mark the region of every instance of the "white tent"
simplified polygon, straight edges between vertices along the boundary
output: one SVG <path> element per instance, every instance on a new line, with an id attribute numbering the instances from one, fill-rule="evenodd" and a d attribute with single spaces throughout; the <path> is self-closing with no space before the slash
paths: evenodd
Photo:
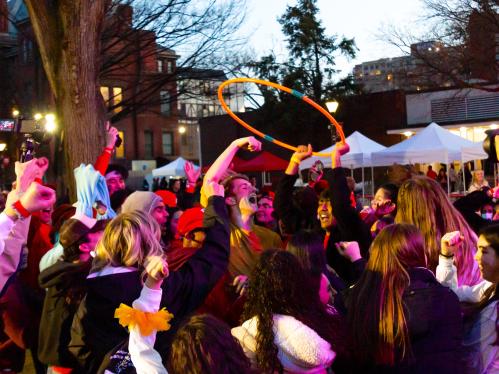
<path id="1" fill-rule="evenodd" d="M 341 157 L 342 166 L 351 169 L 362 168 L 362 193 L 365 197 L 364 182 L 364 167 L 371 167 L 371 192 L 374 193 L 374 174 L 372 169 L 371 156 L 372 152 L 380 151 L 386 148 L 382 145 L 370 139 L 359 132 L 356 131 L 345 139 L 350 148 L 349 152 Z M 318 160 L 322 161 L 325 167 L 331 167 L 331 157 L 320 157 L 314 156 L 300 163 L 300 170 L 310 168 Z M 335 147 L 335 145 L 332 146 L 320 151 L 320 153 L 331 153 Z"/>
<path id="2" fill-rule="evenodd" d="M 184 167 L 187 161 L 181 157 L 180 157 L 166 165 L 156 169 L 153 169 L 152 172 L 153 177 L 170 176 L 182 177 L 186 177 Z M 200 167 L 194 164 L 195 170 Z"/>
<path id="3" fill-rule="evenodd" d="M 483 151 L 481 143 L 476 143 L 472 142 L 452 133 L 433 122 L 420 132 L 405 140 L 382 151 L 372 153 L 371 158 L 374 166 L 388 166 L 396 163 L 401 164 L 428 163 L 439 162 L 447 164 L 454 161 L 465 162 L 473 160 L 488 158 L 487 154 Z"/>
<path id="4" fill-rule="evenodd" d="M 356 168 L 367 167 L 371 167 L 371 153 L 380 151 L 385 149 L 386 147 L 370 139 L 359 132 L 356 131 L 346 138 L 346 142 L 350 147 L 350 151 L 341 157 L 342 166 L 353 169 Z M 318 157 L 314 156 L 300 163 L 300 170 L 310 168 L 317 160 L 321 160 L 325 167 L 331 167 L 331 157 Z M 335 146 L 332 146 L 320 151 L 320 153 L 331 153 Z"/>

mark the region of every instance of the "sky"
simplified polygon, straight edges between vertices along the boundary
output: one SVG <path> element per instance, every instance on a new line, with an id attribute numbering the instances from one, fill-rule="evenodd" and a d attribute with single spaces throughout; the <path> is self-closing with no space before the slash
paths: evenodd
<path id="1" fill-rule="evenodd" d="M 334 34 L 354 39 L 359 50 L 355 59 L 350 61 L 344 58 L 337 58 L 337 67 L 341 72 L 338 77 L 345 76 L 351 72 L 354 66 L 362 62 L 374 60 L 384 57 L 395 57 L 403 54 L 399 49 L 380 39 L 383 29 L 392 25 L 399 28 L 404 28 L 417 31 L 416 27 L 421 25 L 419 21 L 424 14 L 424 10 L 421 0 L 318 0 L 317 4 L 320 10 L 319 16 L 329 35 Z M 276 19 L 285 12 L 286 6 L 296 4 L 296 0 L 247 0 L 247 11 L 246 22 L 240 33 L 250 36 L 248 45 L 259 55 L 267 54 L 273 50 L 276 55 L 283 55 L 285 51 L 285 44 L 284 37 L 281 32 L 281 26 Z"/>

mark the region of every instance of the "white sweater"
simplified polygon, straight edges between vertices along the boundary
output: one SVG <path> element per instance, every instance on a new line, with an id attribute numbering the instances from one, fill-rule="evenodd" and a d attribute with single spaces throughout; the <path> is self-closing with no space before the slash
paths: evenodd
<path id="1" fill-rule="evenodd" d="M 330 344 L 319 336 L 315 331 L 293 317 L 289 316 L 276 314 L 274 317 L 274 341 L 278 349 L 278 357 L 286 373 L 325 373 L 327 368 L 330 366 L 336 355 L 332 350 Z M 238 339 L 246 355 L 256 368 L 256 338 L 258 326 L 258 321 L 256 316 L 251 319 L 246 321 L 240 326 L 232 329 L 232 335 Z"/>
<path id="2" fill-rule="evenodd" d="M 466 329 L 463 340 L 463 351 L 465 363 L 465 373 L 482 373 L 484 374 L 499 373 L 499 346 L 492 344 L 497 340 L 496 325 L 496 319 L 499 318 L 496 311 L 498 301 L 494 301 L 482 310 L 470 326 Z M 453 290 L 462 302 L 476 303 L 480 301 L 486 290 L 493 284 L 485 280 L 474 286 L 457 286 L 457 270 L 453 263 L 453 259 L 449 259 L 439 255 L 439 264 L 436 270 L 436 277 L 439 282 Z"/>

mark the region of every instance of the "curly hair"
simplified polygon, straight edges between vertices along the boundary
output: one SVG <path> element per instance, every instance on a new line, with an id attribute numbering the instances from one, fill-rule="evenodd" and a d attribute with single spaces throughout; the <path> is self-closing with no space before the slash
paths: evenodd
<path id="1" fill-rule="evenodd" d="M 256 361 L 260 371 L 270 373 L 275 371 L 282 372 L 283 368 L 278 358 L 278 348 L 274 342 L 273 323 L 273 314 L 279 314 L 292 316 L 315 331 L 319 335 L 331 344 L 333 350 L 337 352 L 337 346 L 339 326 L 337 319 L 328 313 L 320 300 L 317 292 L 310 292 L 312 282 L 308 273 L 302 267 L 298 259 L 291 253 L 275 249 L 271 249 L 263 252 L 250 278 L 247 300 L 243 314 L 243 320 L 251 319 L 256 316 L 258 320 L 258 331 L 256 337 Z"/>
<path id="2" fill-rule="evenodd" d="M 251 365 L 238 341 L 232 335 L 229 326 L 223 322 L 210 315 L 205 314 L 194 316 L 187 320 L 177 332 L 172 343 L 169 360 L 169 372 L 176 374 L 248 374 L 252 373 Z"/>

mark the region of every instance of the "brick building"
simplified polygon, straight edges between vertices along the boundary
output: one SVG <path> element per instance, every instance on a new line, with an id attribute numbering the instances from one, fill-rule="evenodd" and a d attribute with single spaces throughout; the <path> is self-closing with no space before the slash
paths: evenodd
<path id="1" fill-rule="evenodd" d="M 117 161 L 129 165 L 131 160 L 162 160 L 173 158 L 179 154 L 178 136 L 176 131 L 178 122 L 176 100 L 177 89 L 175 75 L 177 55 L 174 51 L 163 48 L 156 41 L 156 37 L 153 31 L 134 29 L 132 24 L 133 10 L 130 6 L 120 6 L 115 8 L 112 14 L 108 14 L 105 23 L 105 30 L 112 30 L 103 36 L 102 69 L 100 79 L 100 91 L 108 109 L 108 117 L 118 129 L 123 140 L 123 144 L 117 151 L 115 156 Z M 0 118 L 10 117 L 13 106 L 19 109 L 24 118 L 33 118 L 34 114 L 54 111 L 54 102 L 43 69 L 25 5 L 22 0 L 10 0 L 8 4 L 9 18 L 10 22 L 6 34 L 17 42 L 6 50 L 0 48 L 0 70 L 9 71 L 9 78 L 0 84 L 12 84 L 10 97 L 3 96 Z M 0 10 L 6 7 L 6 0 L 0 0 Z"/>

